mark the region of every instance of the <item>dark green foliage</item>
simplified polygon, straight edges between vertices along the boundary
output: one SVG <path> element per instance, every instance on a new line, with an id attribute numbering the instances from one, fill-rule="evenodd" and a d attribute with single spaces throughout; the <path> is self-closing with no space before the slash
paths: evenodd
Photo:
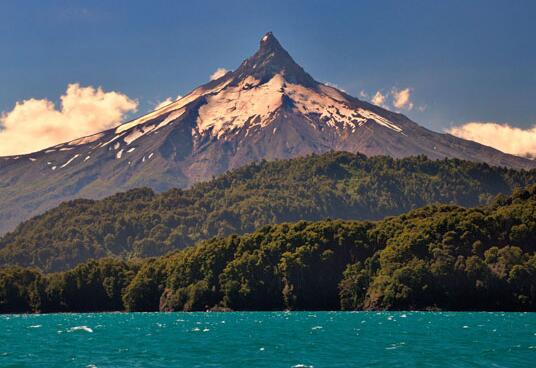
<path id="1" fill-rule="evenodd" d="M 17 267 L 7 267 L 0 270 L 0 313 L 13 313 L 39 311 L 41 310 L 41 297 L 43 294 L 44 283 L 43 276 L 36 270 Z"/>
<path id="2" fill-rule="evenodd" d="M 482 205 L 499 193 L 510 194 L 515 187 L 523 187 L 536 182 L 536 171 L 517 171 L 457 160 L 431 161 L 422 156 L 397 160 L 386 157 L 368 157 L 346 153 L 328 153 L 297 159 L 257 163 L 235 170 L 207 183 L 199 184 L 188 190 L 172 190 L 158 195 L 147 189 L 136 189 L 98 201 L 78 200 L 65 203 L 20 225 L 16 230 L 0 239 L 0 265 L 14 264 L 37 267 L 46 272 L 65 270 L 88 260 L 110 256 L 119 256 L 124 258 L 158 256 L 212 237 L 251 232 L 262 225 L 303 220 L 314 221 L 327 218 L 375 220 L 434 203 L 456 204 L 464 206 Z M 289 258 L 287 287 L 299 287 L 292 282 L 293 277 L 308 277 L 294 274 Z M 512 232 L 513 241 L 526 235 L 527 228 L 521 227 Z"/>
<path id="3" fill-rule="evenodd" d="M 114 311 L 123 309 L 122 296 L 124 290 L 131 282 L 139 267 L 137 263 L 127 263 L 121 260 L 105 258 L 98 261 L 90 261 L 66 272 L 44 275 L 36 270 L 17 267 L 9 267 L 0 269 L 0 313 L 23 312 L 102 311 Z"/>
<path id="4" fill-rule="evenodd" d="M 151 259 L 143 267 L 124 291 L 123 302 L 127 310 L 132 311 L 150 311 L 155 310 L 155 306 L 159 305 L 160 297 L 163 291 L 162 285 L 163 285 L 165 278 L 164 273 L 161 266 Z"/>
<path id="5" fill-rule="evenodd" d="M 374 235 L 386 240 L 386 247 L 379 252 L 379 271 L 375 273 L 368 292 L 365 308 L 413 309 L 433 308 L 460 309 L 523 309 L 534 310 L 536 306 L 536 285 L 534 277 L 534 265 L 536 246 L 536 186 L 528 190 L 516 191 L 511 199 L 502 199 L 492 206 L 478 209 L 464 209 L 455 207 L 435 206 L 415 211 L 399 217 L 379 222 Z M 516 275 L 523 275 L 519 280 Z"/>
<path id="6" fill-rule="evenodd" d="M 518 190 L 510 197 L 501 197 L 489 205 L 471 209 L 448 205 L 434 205 L 411 211 L 406 214 L 376 222 L 329 220 L 265 226 L 252 233 L 241 236 L 216 237 L 159 258 L 145 260 L 138 263 L 109 259 L 88 262 L 66 272 L 44 275 L 35 270 L 11 266 L 0 270 L 0 312 L 119 310 L 141 311 L 249 310 L 275 310 L 290 309 L 333 310 L 337 309 L 502 310 L 536 311 L 536 185 L 526 190 Z"/>
<path id="7" fill-rule="evenodd" d="M 50 282 L 47 291 L 47 296 L 50 300 L 48 308 L 57 311 L 108 311 L 121 310 L 123 305 L 122 300 L 122 292 L 131 282 L 135 274 L 136 267 L 121 260 L 104 258 L 98 261 L 93 260 L 62 273 L 49 275 Z"/>
<path id="8" fill-rule="evenodd" d="M 370 272 L 362 267 L 361 262 L 356 262 L 358 263 L 349 264 L 343 274 L 342 280 L 339 285 L 339 292 L 341 308 L 343 310 L 363 309 L 370 281 Z"/>

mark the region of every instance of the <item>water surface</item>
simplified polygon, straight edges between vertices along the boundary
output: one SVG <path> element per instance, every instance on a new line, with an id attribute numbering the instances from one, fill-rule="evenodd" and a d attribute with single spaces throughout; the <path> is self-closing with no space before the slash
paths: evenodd
<path id="1" fill-rule="evenodd" d="M 0 315 L 0 367 L 261 367 L 480 367 L 529 367 L 536 365 L 536 313 L 492 313 L 358 312 L 354 313 L 334 312 L 294 312 L 238 313 L 114 313 L 27 315 Z"/>

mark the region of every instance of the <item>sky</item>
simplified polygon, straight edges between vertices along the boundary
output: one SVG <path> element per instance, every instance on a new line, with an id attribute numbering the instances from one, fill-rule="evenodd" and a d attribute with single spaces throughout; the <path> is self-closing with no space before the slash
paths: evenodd
<path id="1" fill-rule="evenodd" d="M 271 30 L 289 53 L 318 81 L 332 84 L 355 96 L 403 113 L 427 128 L 476 140 L 515 154 L 536 156 L 536 27 L 536 1 L 398 1 L 292 1 L 222 1 L 106 1 L 0 0 L 0 154 L 10 154 L 45 146 L 71 136 L 85 135 L 146 113 L 162 102 L 173 100 L 208 80 L 219 69 L 234 69 L 247 57 L 254 53 L 263 34 Z M 28 133 L 36 138 L 32 144 L 27 142 Z"/>

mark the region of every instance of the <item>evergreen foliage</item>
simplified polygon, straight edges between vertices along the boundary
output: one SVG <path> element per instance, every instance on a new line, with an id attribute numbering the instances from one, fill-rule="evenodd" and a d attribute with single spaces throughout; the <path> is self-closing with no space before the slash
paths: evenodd
<path id="1" fill-rule="evenodd" d="M 536 311 L 536 184 L 525 190 L 517 189 L 511 197 L 499 196 L 489 205 L 470 209 L 452 205 L 432 205 L 376 222 L 362 221 L 324 220 L 315 222 L 304 221 L 264 226 L 249 234 L 218 237 L 202 241 L 195 246 L 173 252 L 165 256 L 136 262 L 105 258 L 88 262 L 65 272 L 46 274 L 34 269 L 13 266 L 0 269 L 0 313 L 25 312 L 127 310 L 131 311 L 258 310 L 338 310 L 414 309 L 419 310 L 505 310 Z"/>
<path id="2" fill-rule="evenodd" d="M 58 207 L 19 225 L 17 229 L 0 239 L 0 265 L 17 265 L 38 268 L 46 272 L 64 271 L 89 260 L 107 257 L 120 257 L 124 259 L 159 256 L 176 249 L 181 249 L 212 237 L 251 232 L 264 225 L 303 220 L 314 221 L 329 218 L 360 220 L 376 220 L 435 203 L 475 206 L 485 204 L 497 194 L 510 194 L 515 187 L 523 187 L 536 182 L 536 170 L 517 171 L 453 159 L 433 161 L 422 156 L 398 159 L 331 152 L 297 159 L 255 163 L 233 171 L 209 182 L 197 185 L 188 190 L 175 189 L 157 195 L 149 189 L 137 189 L 96 201 L 82 199 L 64 203 Z M 297 259 L 286 258 L 281 265 L 288 273 L 289 280 L 307 275 L 297 275 L 293 272 Z M 297 307 L 305 301 L 297 298 L 294 302 Z M 287 287 L 299 288 L 291 281 Z M 327 254 L 326 265 L 331 262 Z"/>

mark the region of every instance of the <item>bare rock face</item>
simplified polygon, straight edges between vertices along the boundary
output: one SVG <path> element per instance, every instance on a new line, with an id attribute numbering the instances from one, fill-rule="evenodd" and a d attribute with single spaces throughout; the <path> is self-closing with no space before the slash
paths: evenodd
<path id="1" fill-rule="evenodd" d="M 259 50 L 232 72 L 197 88 L 179 100 L 139 118 L 109 130 L 27 155 L 0 158 L 0 232 L 11 230 L 21 221 L 55 206 L 63 201 L 75 198 L 99 198 L 135 187 L 147 186 L 159 191 L 175 187 L 184 188 L 255 160 L 266 159 L 281 159 L 335 150 L 399 157 L 423 154 L 431 158 L 452 157 L 521 169 L 536 168 L 536 162 L 507 154 L 480 144 L 425 129 L 404 116 L 357 99 L 335 88 L 317 82 L 296 63 L 270 32 L 261 38 Z"/>

